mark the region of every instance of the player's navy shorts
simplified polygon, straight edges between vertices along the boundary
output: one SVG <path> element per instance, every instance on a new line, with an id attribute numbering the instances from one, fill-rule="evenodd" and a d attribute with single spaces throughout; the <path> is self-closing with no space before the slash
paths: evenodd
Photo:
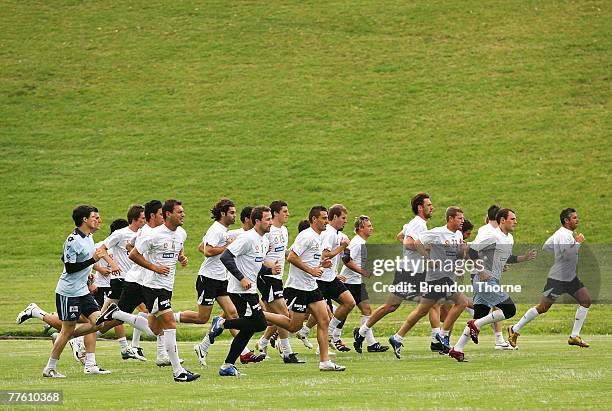
<path id="1" fill-rule="evenodd" d="M 93 295 L 89 293 L 83 296 L 75 297 L 69 297 L 56 293 L 56 307 L 59 319 L 63 321 L 78 321 L 82 313 L 86 317 L 88 317 L 93 313 L 100 310 L 100 309 Z"/>
<path id="2" fill-rule="evenodd" d="M 105 298 L 108 298 L 109 292 L 110 294 L 111 287 L 102 287 L 98 286 L 96 292 L 93 294 L 96 301 L 99 306 L 102 307 L 104 303 Z"/>
<path id="3" fill-rule="evenodd" d="M 422 294 L 422 298 L 435 301 L 441 303 L 447 301 L 454 293 L 449 290 L 450 286 L 454 285 L 455 281 L 448 277 L 444 277 L 444 278 L 427 281 L 428 291 Z M 428 287 L 441 286 L 441 290 L 439 291 L 433 288 Z"/>
<path id="4" fill-rule="evenodd" d="M 327 281 L 317 280 L 317 285 L 320 291 L 324 298 L 337 301 L 339 296 L 346 291 L 347 291 L 347 287 L 336 277 L 331 281 Z"/>
<path id="5" fill-rule="evenodd" d="M 124 283 L 124 279 L 115 278 L 111 278 L 110 282 L 111 290 L 108 296 L 107 297 L 114 300 L 119 300 L 123 291 Z"/>
<path id="6" fill-rule="evenodd" d="M 369 300 L 369 297 L 366 286 L 365 284 L 344 284 L 353 297 L 357 305 L 364 301 Z"/>
<path id="7" fill-rule="evenodd" d="M 321 292 L 318 288 L 314 290 L 310 291 L 306 291 L 293 288 L 289 287 L 285 287 L 283 293 L 284 291 L 284 297 L 287 302 L 288 308 L 293 311 L 297 313 L 305 313 L 307 309 L 309 304 L 319 301 L 321 301 L 324 299 Z"/>
<path id="8" fill-rule="evenodd" d="M 172 292 L 164 289 L 154 289 L 142 286 L 142 290 L 145 298 L 145 303 L 147 308 L 150 313 L 154 315 L 158 313 L 166 310 L 171 309 L 171 304 Z"/>
<path id="9" fill-rule="evenodd" d="M 283 287 L 282 280 L 273 277 L 262 275 L 257 276 L 257 287 L 261 295 L 263 301 L 267 302 L 271 302 L 277 299 L 283 298 Z"/>
<path id="10" fill-rule="evenodd" d="M 577 276 L 570 281 L 562 281 L 554 279 L 548 278 L 545 286 L 543 292 L 544 297 L 554 301 L 560 296 L 565 293 L 570 295 L 574 295 L 578 291 L 585 286 Z"/>
<path id="11" fill-rule="evenodd" d="M 199 275 L 196 281 L 196 289 L 198 297 L 197 304 L 204 306 L 212 306 L 216 298 L 222 296 L 228 296 L 227 286 L 228 288 L 228 280 L 218 280 Z"/>
<path id="12" fill-rule="evenodd" d="M 138 283 L 126 281 L 123 286 L 123 291 L 117 305 L 121 311 L 132 313 L 140 304 L 145 302 L 145 296 L 143 290 L 144 287 Z"/>
<path id="13" fill-rule="evenodd" d="M 236 308 L 239 317 L 246 317 L 251 316 L 254 311 L 262 311 L 258 294 L 252 293 L 241 293 L 239 294 L 229 293 L 229 296 L 233 303 Z"/>

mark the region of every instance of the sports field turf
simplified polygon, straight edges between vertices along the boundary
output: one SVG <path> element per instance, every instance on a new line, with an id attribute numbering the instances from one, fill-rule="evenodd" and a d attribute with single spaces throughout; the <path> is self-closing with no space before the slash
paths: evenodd
<path id="1" fill-rule="evenodd" d="M 81 366 L 67 353 L 62 357 L 58 369 L 68 375 L 68 379 L 50 381 L 39 376 L 50 346 L 49 341 L 0 341 L 0 360 L 3 365 L 0 382 L 3 389 L 57 389 L 63 391 L 66 406 L 76 409 L 191 409 L 198 407 L 268 409 L 436 409 L 573 409 L 584 407 L 601 410 L 609 409 L 608 393 L 612 390 L 610 364 L 612 355 L 607 348 L 612 342 L 609 336 L 590 337 L 592 348 L 584 349 L 568 346 L 564 337 L 556 335 L 521 336 L 519 351 L 493 351 L 491 336 L 487 334 L 478 346 L 468 345 L 466 353 L 469 362 L 461 363 L 429 351 L 429 338 L 411 337 L 405 340 L 404 357 L 399 361 L 390 353 L 339 354 L 337 361 L 347 367 L 346 372 L 325 374 L 317 370 L 318 361 L 314 354 L 292 342 L 308 363 L 288 365 L 282 364 L 277 354 L 262 363 L 239 367 L 246 375 L 238 379 L 218 377 L 217 370 L 226 353 L 228 342 L 222 342 L 210 350 L 208 368 L 199 368 L 190 343 L 179 343 L 179 350 L 187 368 L 202 375 L 198 381 L 190 384 L 176 384 L 171 379 L 171 370 L 148 363 L 120 360 L 115 342 L 105 341 L 98 343 L 98 363 L 113 371 L 110 375 L 97 376 L 83 375 Z M 145 343 L 145 353 L 153 353 L 155 348 L 153 343 Z"/>

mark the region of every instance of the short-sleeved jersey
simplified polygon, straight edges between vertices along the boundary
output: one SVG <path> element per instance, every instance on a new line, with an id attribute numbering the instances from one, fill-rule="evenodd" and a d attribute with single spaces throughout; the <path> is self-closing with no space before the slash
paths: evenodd
<path id="1" fill-rule="evenodd" d="M 426 273 L 426 281 L 430 281 L 444 278 L 448 278 L 455 280 L 456 276 L 455 271 L 456 262 L 458 255 L 460 244 L 464 241 L 460 230 L 453 232 L 448 229 L 447 226 L 440 226 L 427 231 L 421 234 L 419 239 L 424 246 L 430 249 L 429 254 L 429 260 Z"/>
<path id="2" fill-rule="evenodd" d="M 76 227 L 75 229 L 67 238 L 64 243 L 63 252 L 63 261 L 66 263 L 77 263 L 87 261 L 93 257 L 95 250 L 93 239 L 91 235 L 86 235 Z M 79 297 L 89 294 L 87 283 L 88 277 L 92 268 L 91 266 L 86 267 L 81 270 L 74 273 L 67 274 L 65 266 L 57 284 L 56 293 L 69 297 Z"/>
<path id="3" fill-rule="evenodd" d="M 269 243 L 267 238 L 258 234 L 254 228 L 241 235 L 226 248 L 235 256 L 236 265 L 239 271 L 253 284 L 249 290 L 245 290 L 237 279 L 230 273 L 228 283 L 228 292 L 237 294 L 242 293 L 257 293 L 257 276 L 262 266 Z"/>
<path id="4" fill-rule="evenodd" d="M 316 267 L 320 265 L 322 250 L 320 235 L 315 232 L 312 228 L 308 228 L 298 234 L 290 249 L 302 260 L 304 264 L 310 268 Z M 290 263 L 288 277 L 285 287 L 293 288 L 305 291 L 312 291 L 318 288 L 315 277 L 308 273 Z"/>
<path id="5" fill-rule="evenodd" d="M 245 229 L 241 227 L 241 228 L 230 230 L 227 231 L 227 236 L 230 238 L 235 239 L 241 235 L 247 232 L 247 230 L 243 230 Z"/>
<path id="6" fill-rule="evenodd" d="M 576 242 L 572 231 L 564 227 L 560 227 L 552 236 L 547 239 L 543 246 L 543 250 L 554 255 L 554 263 L 548 273 L 548 278 L 566 282 L 571 281 L 576 277 L 576 273 L 580 244 Z"/>
<path id="7" fill-rule="evenodd" d="M 205 258 L 200 267 L 198 274 L 210 278 L 222 281 L 228 280 L 228 273 L 224 265 L 221 263 L 220 258 L 221 254 L 217 254 L 217 255 Z M 202 244 L 206 245 L 207 244 L 213 247 L 222 247 L 226 245 L 229 237 L 228 234 L 228 228 L 216 220 L 207 231 L 202 240 Z"/>
<path id="8" fill-rule="evenodd" d="M 403 246 L 403 253 L 406 265 L 405 264 L 404 271 L 409 271 L 417 274 L 424 272 L 425 263 L 424 257 L 416 250 L 411 250 Z M 427 221 L 419 216 L 415 216 L 411 221 L 403 226 L 402 232 L 405 238 L 410 237 L 415 241 L 419 239 L 421 234 L 427 230 Z"/>
<path id="9" fill-rule="evenodd" d="M 487 229 L 483 233 L 480 229 L 475 241 L 470 244 L 471 248 L 479 253 L 479 257 L 482 261 L 484 268 L 483 270 L 498 280 L 502 277 L 504 266 L 511 255 L 514 242 L 513 237 L 511 233 L 505 234 L 498 228 L 490 226 L 492 230 Z"/>
<path id="10" fill-rule="evenodd" d="M 153 272 L 145 279 L 144 286 L 155 289 L 164 289 L 169 291 L 173 290 L 176 267 L 178 260 L 179 253 L 183 249 L 187 234 L 185 230 L 181 227 L 177 227 L 176 231 L 171 230 L 164 224 L 152 229 L 150 234 L 137 243 L 136 247 L 146 260 L 153 264 L 170 267 L 170 271 L 167 275 L 163 275 Z"/>
<path id="11" fill-rule="evenodd" d="M 360 235 L 355 235 L 349 244 L 348 249 L 350 252 L 351 260 L 363 269 L 365 269 L 367 256 L 366 242 Z M 350 269 L 345 265 L 342 269 L 340 274 L 346 278 L 345 284 L 362 284 L 362 275 Z"/>
<path id="12" fill-rule="evenodd" d="M 341 241 L 340 232 L 334 228 L 331 224 L 328 224 L 325 231 L 322 232 L 320 236 L 323 250 L 332 251 L 339 246 Z M 329 282 L 333 281 L 336 278 L 338 270 L 338 264 L 341 257 L 342 253 L 339 253 L 331 259 L 331 267 L 325 268 L 321 277 L 319 280 Z"/>
<path id="13" fill-rule="evenodd" d="M 271 225 L 269 232 L 265 234 L 265 235 L 269 242 L 269 249 L 264 260 L 278 261 L 281 267 L 281 273 L 268 276 L 277 279 L 282 280 L 284 272 L 286 256 L 286 252 L 288 245 L 288 231 L 285 226 L 277 227 Z"/>
<path id="14" fill-rule="evenodd" d="M 125 278 L 126 273 L 129 271 L 133 264 L 133 263 L 128 257 L 128 252 L 126 246 L 128 242 L 132 242 L 137 235 L 138 231 L 133 231 L 128 227 L 124 227 L 113 232 L 103 241 L 109 253 L 113 255 L 113 259 L 117 264 L 121 270 L 120 273 L 112 278 Z"/>
<path id="15" fill-rule="evenodd" d="M 146 278 L 154 273 L 149 270 L 136 264 L 132 263 L 131 267 L 125 274 L 125 281 L 130 282 L 137 283 L 142 285 Z M 134 247 L 141 242 L 145 238 L 152 233 L 153 228 L 146 224 L 137 232 L 136 236 L 132 239 L 131 243 Z"/>
<path id="16" fill-rule="evenodd" d="M 101 273 L 94 269 L 94 284 L 98 287 L 110 287 L 110 278 L 111 278 L 110 274 L 107 276 L 102 275 Z M 110 265 L 104 260 L 99 260 L 96 264 L 110 269 Z M 103 241 L 94 244 L 94 248 L 98 248 L 103 245 Z"/>

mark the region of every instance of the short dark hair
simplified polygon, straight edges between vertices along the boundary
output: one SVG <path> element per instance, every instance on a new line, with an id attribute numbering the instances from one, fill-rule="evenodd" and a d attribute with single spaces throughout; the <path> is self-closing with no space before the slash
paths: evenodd
<path id="1" fill-rule="evenodd" d="M 83 219 L 89 217 L 92 212 L 98 212 L 98 209 L 96 207 L 89 205 L 79 205 L 73 210 L 72 217 L 76 227 L 79 227 L 83 223 Z"/>
<path id="2" fill-rule="evenodd" d="M 273 218 L 276 213 L 278 213 L 283 209 L 281 208 L 289 205 L 284 201 L 282 200 L 275 200 L 270 203 L 269 207 L 271 211 L 272 215 Z"/>
<path id="3" fill-rule="evenodd" d="M 251 215 L 253 208 L 252 206 L 245 206 L 241 211 L 240 216 L 240 220 L 243 224 L 245 222 L 247 218 L 251 219 Z"/>
<path id="4" fill-rule="evenodd" d="M 123 219 L 120 218 L 113 221 L 110 225 L 110 232 L 111 234 L 115 231 L 119 229 L 127 227 L 129 224 L 127 220 Z"/>
<path id="5" fill-rule="evenodd" d="M 418 213 L 418 205 L 423 206 L 424 204 L 424 200 L 430 198 L 429 194 L 425 192 L 419 192 L 412 198 L 411 203 L 411 207 L 414 214 L 415 215 L 419 214 Z"/>
<path id="6" fill-rule="evenodd" d="M 263 206 L 258 206 L 253 208 L 250 217 L 252 224 L 255 225 L 256 220 L 262 220 L 264 212 L 269 212 L 271 211 L 269 207 L 265 206 L 261 205 Z"/>
<path id="7" fill-rule="evenodd" d="M 134 204 L 129 207 L 127 214 L 127 220 L 130 225 L 134 220 L 137 220 L 140 216 L 140 214 L 144 212 L 144 208 L 142 205 L 138 204 Z"/>
<path id="8" fill-rule="evenodd" d="M 507 219 L 509 215 L 510 212 L 515 213 L 514 210 L 507 208 L 500 208 L 498 212 L 497 211 L 496 220 L 499 225 L 501 218 Z"/>
<path id="9" fill-rule="evenodd" d="M 344 213 L 348 213 L 347 208 L 341 204 L 335 204 L 330 207 L 328 214 L 328 217 L 330 221 L 334 219 L 334 217 L 339 217 Z"/>
<path id="10" fill-rule="evenodd" d="M 227 214 L 230 208 L 235 206 L 231 200 L 227 198 L 222 198 L 210 210 L 211 214 L 211 218 L 216 221 L 219 221 L 221 218 L 223 213 Z"/>
<path id="11" fill-rule="evenodd" d="M 301 220 L 298 224 L 298 233 L 307 229 L 311 226 L 310 225 L 309 221 L 304 219 L 305 220 Z"/>
<path id="12" fill-rule="evenodd" d="M 327 212 L 327 208 L 321 205 L 317 206 L 312 207 L 309 213 L 308 220 L 310 224 L 314 218 L 318 218 L 320 216 L 321 212 Z"/>
<path id="13" fill-rule="evenodd" d="M 489 221 L 497 220 L 496 219 L 497 213 L 500 209 L 501 208 L 497 205 L 494 204 L 490 206 L 487 211 L 487 217 Z"/>
<path id="14" fill-rule="evenodd" d="M 464 211 L 460 208 L 456 206 L 451 206 L 446 209 L 446 214 L 445 212 L 447 222 L 450 217 L 454 217 L 458 214 L 463 212 Z"/>
<path id="15" fill-rule="evenodd" d="M 163 207 L 161 201 L 157 200 L 150 200 L 152 201 L 147 202 L 144 207 L 145 217 L 148 222 L 152 219 L 151 215 L 156 215 L 159 209 Z"/>
<path id="16" fill-rule="evenodd" d="M 472 230 L 474 228 L 473 224 L 468 220 L 466 219 L 465 218 L 462 226 L 462 230 L 460 231 L 464 232 Z"/>
<path id="17" fill-rule="evenodd" d="M 180 205 L 178 206 L 182 205 L 182 202 L 178 200 L 174 199 L 169 199 L 164 202 L 164 203 L 162 207 L 162 212 L 164 220 L 166 220 L 166 213 L 172 213 L 175 207 L 175 206 Z"/>
<path id="18" fill-rule="evenodd" d="M 565 208 L 567 209 L 563 209 L 560 214 L 560 219 L 561 225 L 564 225 L 565 224 L 565 220 L 570 218 L 572 213 L 574 213 L 577 211 L 573 208 Z"/>

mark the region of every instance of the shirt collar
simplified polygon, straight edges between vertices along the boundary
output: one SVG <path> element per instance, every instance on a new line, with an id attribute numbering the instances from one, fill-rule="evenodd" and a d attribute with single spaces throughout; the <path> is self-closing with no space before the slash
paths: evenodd
<path id="1" fill-rule="evenodd" d="M 77 229 L 76 227 L 74 233 L 80 235 L 82 238 L 86 238 L 88 236 L 84 233 L 77 227 Z"/>

